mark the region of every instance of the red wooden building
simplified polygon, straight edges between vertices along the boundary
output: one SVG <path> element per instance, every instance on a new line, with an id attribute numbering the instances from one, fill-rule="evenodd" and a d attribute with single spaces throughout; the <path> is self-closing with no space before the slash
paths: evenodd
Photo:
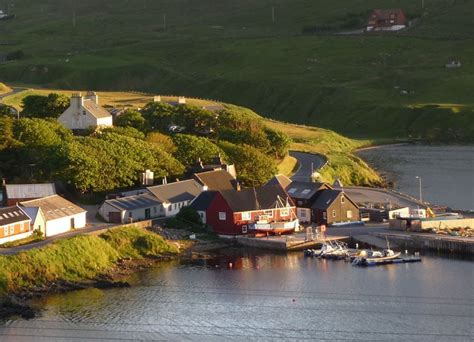
<path id="1" fill-rule="evenodd" d="M 265 186 L 258 188 L 249 188 L 238 191 L 234 190 L 227 190 L 215 193 L 206 208 L 206 223 L 212 228 L 215 233 L 222 235 L 263 234 L 280 234 L 293 232 L 300 225 L 296 216 L 296 209 L 291 199 L 282 187 L 278 186 Z M 199 203 L 199 197 L 195 200 Z"/>
<path id="2" fill-rule="evenodd" d="M 372 31 L 397 31 L 402 29 L 407 26 L 407 18 L 403 10 L 399 9 L 375 9 L 372 13 L 368 21 L 366 30 L 369 32 Z"/>

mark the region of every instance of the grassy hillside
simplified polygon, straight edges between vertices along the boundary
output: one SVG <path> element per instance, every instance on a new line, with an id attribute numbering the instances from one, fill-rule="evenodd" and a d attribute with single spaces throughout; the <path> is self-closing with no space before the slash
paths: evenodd
<path id="1" fill-rule="evenodd" d="M 148 256 L 178 252 L 177 248 L 155 234 L 139 228 L 128 227 L 115 229 L 98 236 L 85 235 L 58 241 L 48 246 L 24 252 L 11 256 L 0 256 L 0 294 L 7 292 L 13 292 L 34 287 L 40 287 L 59 280 L 76 281 L 91 279 L 110 270 L 118 259 L 129 258 L 139 259 Z"/>
<path id="2" fill-rule="evenodd" d="M 0 55 L 22 50 L 26 57 L 0 65 L 0 80 L 71 89 L 78 88 L 92 88 L 102 90 L 136 90 L 201 97 L 206 96 L 249 107 L 266 116 L 282 120 L 330 128 L 350 136 L 382 138 L 418 136 L 436 139 L 472 139 L 474 131 L 474 103 L 471 86 L 474 82 L 474 65 L 471 60 L 474 54 L 473 33 L 474 2 L 469 0 L 425 0 L 426 7 L 421 9 L 421 1 L 405 0 L 278 0 L 241 1 L 225 0 L 123 0 L 45 1 L 17 0 L 12 10 L 18 17 L 14 20 L 0 22 Z M 401 33 L 342 36 L 333 33 L 360 28 L 372 8 L 403 8 L 411 18 L 418 18 L 416 25 Z M 452 58 L 462 60 L 463 68 L 448 70 L 443 65 Z M 307 28 L 320 34 L 302 35 Z"/>

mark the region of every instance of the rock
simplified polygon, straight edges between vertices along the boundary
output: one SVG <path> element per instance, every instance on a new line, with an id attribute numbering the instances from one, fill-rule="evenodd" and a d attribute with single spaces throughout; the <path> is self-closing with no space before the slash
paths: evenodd
<path id="1" fill-rule="evenodd" d="M 117 282 L 106 280 L 98 280 L 94 283 L 94 287 L 95 287 L 99 289 L 118 288 L 123 288 L 130 287 L 130 284 L 127 282 L 117 281 Z"/>

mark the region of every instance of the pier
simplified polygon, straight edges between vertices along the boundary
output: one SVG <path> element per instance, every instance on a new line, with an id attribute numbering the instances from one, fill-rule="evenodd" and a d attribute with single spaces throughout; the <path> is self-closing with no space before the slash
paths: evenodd
<path id="1" fill-rule="evenodd" d="M 285 251 L 290 251 L 303 250 L 307 248 L 313 248 L 318 246 L 329 240 L 347 240 L 351 237 L 342 235 L 340 236 L 327 236 L 323 238 L 317 238 L 308 240 L 305 233 L 298 233 L 293 235 L 273 236 L 263 237 L 259 238 L 255 237 L 240 236 L 236 237 L 236 241 L 241 245 L 248 247 L 260 248 L 267 249 Z"/>

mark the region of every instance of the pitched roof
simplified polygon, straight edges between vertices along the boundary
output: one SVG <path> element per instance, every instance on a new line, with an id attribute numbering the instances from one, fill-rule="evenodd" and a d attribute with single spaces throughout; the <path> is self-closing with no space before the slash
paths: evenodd
<path id="1" fill-rule="evenodd" d="M 315 182 L 293 181 L 286 189 L 287 193 L 293 198 L 304 199 L 310 199 L 320 190 L 326 189 L 331 187 L 323 183 Z"/>
<path id="2" fill-rule="evenodd" d="M 111 114 L 105 109 L 91 100 L 84 100 L 83 103 L 83 107 L 89 111 L 94 117 L 99 119 L 102 118 L 106 118 L 111 117 Z"/>
<path id="3" fill-rule="evenodd" d="M 285 190 L 292 182 L 292 180 L 286 176 L 282 174 L 278 174 L 276 175 L 265 184 L 268 185 L 279 185 L 283 187 Z"/>
<path id="4" fill-rule="evenodd" d="M 30 219 L 26 214 L 25 212 L 21 210 L 22 209 L 17 206 L 10 206 L 12 207 L 1 208 L 0 211 L 0 226 L 11 224 L 19 222 L 26 221 L 30 220 Z"/>
<path id="5" fill-rule="evenodd" d="M 381 21 L 388 21 L 393 19 L 395 22 L 390 24 L 395 25 L 405 24 L 406 20 L 404 11 L 400 9 L 374 9 L 369 20 L 373 19 L 375 17 L 376 20 Z M 395 17 L 391 18 L 392 14 Z"/>
<path id="6" fill-rule="evenodd" d="M 232 190 L 221 191 L 221 194 L 234 212 L 239 212 L 270 209 L 275 208 L 279 201 L 280 198 L 284 204 L 288 199 L 291 203 L 291 200 L 287 198 L 288 196 L 284 190 L 280 185 L 272 186 L 269 185 L 257 188 L 248 188 L 240 191 Z"/>
<path id="7" fill-rule="evenodd" d="M 203 191 L 199 196 L 195 198 L 195 200 L 191 203 L 191 207 L 198 211 L 203 211 L 207 210 L 207 209 L 218 192 L 216 191 Z"/>
<path id="8" fill-rule="evenodd" d="M 56 189 L 54 183 L 45 183 L 41 184 L 6 184 L 5 189 L 7 198 L 15 199 L 14 198 L 20 199 L 39 198 L 54 195 L 56 194 Z"/>
<path id="9" fill-rule="evenodd" d="M 237 182 L 232 175 L 225 170 L 215 170 L 213 171 L 209 171 L 195 174 L 194 177 L 199 183 L 208 187 L 208 190 L 213 190 L 217 191 L 237 189 Z"/>
<path id="10" fill-rule="evenodd" d="M 118 209 L 123 210 L 133 210 L 142 208 L 146 208 L 161 204 L 162 202 L 153 195 L 149 193 L 145 194 L 135 195 L 114 199 L 106 200 L 105 203 L 109 204 Z"/>
<path id="11" fill-rule="evenodd" d="M 20 204 L 25 207 L 40 207 L 45 217 L 46 221 L 49 221 L 57 219 L 76 215 L 77 214 L 86 212 L 86 210 L 80 207 L 58 195 L 50 196 L 34 200 L 22 202 Z"/>
<path id="12" fill-rule="evenodd" d="M 327 209 L 332 204 L 343 191 L 339 190 L 328 189 L 330 190 L 325 190 L 321 192 L 312 206 L 312 208 L 323 209 Z"/>
<path id="13" fill-rule="evenodd" d="M 38 207 L 23 207 L 22 209 L 31 220 L 33 222 L 35 222 L 38 214 L 40 212 L 40 208 Z"/>
<path id="14" fill-rule="evenodd" d="M 190 201 L 199 195 L 202 191 L 202 187 L 197 181 L 193 180 L 186 180 L 167 184 L 148 187 L 147 189 L 162 202 L 169 202 L 173 203 L 177 202 Z"/>

